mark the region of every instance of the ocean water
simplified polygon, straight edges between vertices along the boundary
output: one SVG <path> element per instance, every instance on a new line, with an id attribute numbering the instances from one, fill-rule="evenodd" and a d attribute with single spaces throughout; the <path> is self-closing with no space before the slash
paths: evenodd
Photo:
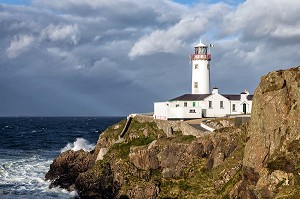
<path id="1" fill-rule="evenodd" d="M 81 148 L 88 151 L 94 148 L 100 133 L 104 131 L 107 127 L 119 122 L 124 117 L 12 117 L 8 118 L 2 117 L 0 120 L 0 198 L 9 199 L 28 198 L 32 199 L 73 198 L 76 193 L 57 188 L 48 189 L 50 182 L 43 179 L 50 166 L 54 158 L 58 156 L 61 152 L 70 149 L 77 150 Z"/>

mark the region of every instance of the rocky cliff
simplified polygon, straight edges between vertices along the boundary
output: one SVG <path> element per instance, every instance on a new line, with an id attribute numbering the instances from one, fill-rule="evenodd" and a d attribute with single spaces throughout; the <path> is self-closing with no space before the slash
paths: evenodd
<path id="1" fill-rule="evenodd" d="M 95 149 L 91 152 L 77 151 L 79 152 L 68 151 L 63 153 L 52 163 L 46 179 L 52 180 L 52 186 L 60 186 L 70 190 L 77 189 L 81 198 L 199 198 L 299 198 L 300 172 L 300 125 L 299 116 L 300 66 L 289 70 L 272 72 L 262 78 L 260 84 L 255 92 L 251 120 L 250 124 L 234 127 L 221 128 L 211 133 L 202 132 L 190 126 L 185 122 L 165 121 L 155 120 L 149 117 L 135 116 L 123 138 L 118 137 L 125 125 L 125 120 L 109 128 L 100 135 Z"/>
<path id="2" fill-rule="evenodd" d="M 244 176 L 243 179 L 237 187 L 239 193 L 234 197 L 249 198 L 273 198 L 277 197 L 284 198 L 300 198 L 300 192 L 299 188 L 300 182 L 299 174 L 300 168 L 300 115 L 300 67 L 296 67 L 290 69 L 271 72 L 261 78 L 261 81 L 254 94 L 254 98 L 250 125 L 248 135 L 248 141 L 246 145 L 243 163 Z"/>

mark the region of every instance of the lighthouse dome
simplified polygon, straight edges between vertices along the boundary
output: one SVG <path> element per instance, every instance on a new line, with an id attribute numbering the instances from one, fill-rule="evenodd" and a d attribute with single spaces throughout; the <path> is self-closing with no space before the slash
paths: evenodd
<path id="1" fill-rule="evenodd" d="M 200 41 L 195 47 L 194 45 L 195 49 L 197 47 L 207 47 L 207 45 L 206 45 Z"/>

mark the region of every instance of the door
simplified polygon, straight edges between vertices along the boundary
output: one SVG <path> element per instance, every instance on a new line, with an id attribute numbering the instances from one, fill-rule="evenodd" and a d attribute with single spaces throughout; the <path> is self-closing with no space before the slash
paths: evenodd
<path id="1" fill-rule="evenodd" d="M 247 112 L 246 108 L 247 110 L 246 106 L 247 107 L 246 103 L 245 102 L 243 105 L 243 113 L 246 114 Z"/>

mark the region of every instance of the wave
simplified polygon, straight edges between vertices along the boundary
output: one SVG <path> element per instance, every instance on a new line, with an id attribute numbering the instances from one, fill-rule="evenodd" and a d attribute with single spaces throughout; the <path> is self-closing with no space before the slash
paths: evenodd
<path id="1" fill-rule="evenodd" d="M 25 154 L 21 153 L 18 154 L 9 152 L 5 158 L 1 157 L 0 160 L 0 198 L 7 199 L 24 198 L 39 199 L 39 198 L 50 199 L 59 198 L 64 199 L 73 198 L 76 196 L 76 192 L 69 192 L 65 190 L 57 188 L 49 189 L 50 182 L 44 180 L 45 173 L 49 168 L 52 161 L 51 159 L 45 158 L 39 155 L 33 155 L 29 156 Z"/>
<path id="2" fill-rule="evenodd" d="M 61 153 L 66 151 L 69 150 L 77 151 L 83 149 L 85 151 L 89 152 L 95 148 L 95 145 L 90 143 L 88 142 L 90 141 L 88 141 L 83 138 L 76 138 L 76 141 L 73 143 L 68 143 L 65 147 L 61 149 Z"/>

